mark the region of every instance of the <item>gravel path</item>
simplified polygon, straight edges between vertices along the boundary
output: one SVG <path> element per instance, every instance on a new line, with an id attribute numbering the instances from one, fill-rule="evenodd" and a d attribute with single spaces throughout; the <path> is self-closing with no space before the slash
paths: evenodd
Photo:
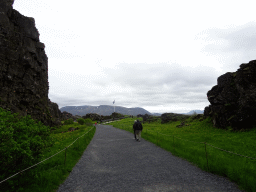
<path id="1" fill-rule="evenodd" d="M 133 134 L 129 132 L 115 128 L 109 125 L 97 125 L 96 131 L 94 136 L 81 158 L 63 184 L 59 186 L 58 192 L 161 192 L 174 192 L 178 191 L 185 192 L 197 192 L 201 191 L 222 192 L 240 192 L 236 184 L 223 177 L 212 174 L 201 170 L 187 161 L 173 155 L 169 152 L 143 139 L 139 142 L 135 141 Z"/>

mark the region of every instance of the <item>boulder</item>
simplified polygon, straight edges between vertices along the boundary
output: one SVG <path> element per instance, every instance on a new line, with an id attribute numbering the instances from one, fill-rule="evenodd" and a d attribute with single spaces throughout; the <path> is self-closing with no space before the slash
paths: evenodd
<path id="1" fill-rule="evenodd" d="M 234 129 L 232 130 L 250 129 L 256 126 L 256 68 L 256 59 L 246 64 L 241 64 L 239 69 L 235 72 L 232 73 L 230 72 L 220 76 L 217 80 L 217 85 L 213 86 L 212 89 L 207 92 L 207 96 L 209 101 L 212 105 L 206 106 L 204 112 L 204 116 L 213 118 L 211 119 L 215 127 L 226 129 L 229 125 Z"/>
<path id="2" fill-rule="evenodd" d="M 70 131 L 75 131 L 75 128 L 71 127 L 67 130 Z"/>
<path id="3" fill-rule="evenodd" d="M 143 114 L 145 115 L 142 115 L 143 121 L 148 121 L 146 120 L 150 119 L 151 116 L 147 114 Z"/>

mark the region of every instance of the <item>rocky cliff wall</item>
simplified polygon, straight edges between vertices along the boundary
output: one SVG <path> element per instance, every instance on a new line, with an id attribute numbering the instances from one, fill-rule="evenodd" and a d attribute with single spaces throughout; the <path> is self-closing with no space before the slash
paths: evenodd
<path id="1" fill-rule="evenodd" d="M 24 16 L 12 8 L 13 0 L 0 0 L 0 107 L 1 107 L 15 113 L 18 113 L 23 116 L 27 115 L 31 115 L 32 118 L 40 121 L 46 125 L 52 126 L 61 124 L 57 117 L 60 113 L 57 104 L 49 103 L 48 96 L 49 85 L 48 80 L 48 59 L 44 51 L 45 45 L 39 41 L 39 33 L 35 26 L 35 21 L 33 18 Z"/>
<path id="2" fill-rule="evenodd" d="M 212 117 L 213 123 L 216 127 L 221 128 L 226 128 L 230 126 L 235 130 L 250 129 L 256 126 L 256 60 L 252 60 L 247 64 L 241 64 L 239 69 L 235 72 L 229 72 L 217 78 L 217 85 L 207 92 L 208 101 L 212 104 L 205 108 L 204 115 Z"/>

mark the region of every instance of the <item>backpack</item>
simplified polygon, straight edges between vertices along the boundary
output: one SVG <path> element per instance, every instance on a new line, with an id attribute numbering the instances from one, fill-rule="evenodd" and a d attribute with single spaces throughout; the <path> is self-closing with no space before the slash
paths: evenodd
<path id="1" fill-rule="evenodd" d="M 136 122 L 136 130 L 142 130 L 143 129 L 142 126 L 141 122 Z"/>

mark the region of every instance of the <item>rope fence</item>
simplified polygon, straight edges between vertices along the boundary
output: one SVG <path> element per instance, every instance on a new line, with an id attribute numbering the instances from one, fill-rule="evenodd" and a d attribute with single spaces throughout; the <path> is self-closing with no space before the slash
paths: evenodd
<path id="1" fill-rule="evenodd" d="M 177 137 L 173 135 L 169 135 L 161 133 L 157 131 L 157 144 L 158 144 L 158 139 L 159 141 L 158 134 L 166 136 L 171 136 L 169 137 L 173 136 L 173 146 L 174 144 L 174 137 L 178 139 L 190 142 L 203 144 L 205 145 L 205 149 L 206 157 L 207 158 L 206 144 L 207 145 L 208 145 L 214 148 L 230 153 L 232 153 L 232 154 L 244 157 L 252 159 L 255 159 L 256 161 L 256 158 L 246 156 L 239 154 L 229 151 L 216 147 L 205 142 L 198 142 L 184 139 Z M 146 132 L 147 135 L 147 132 L 156 132 L 156 131 L 148 130 L 147 129 L 145 130 Z M 223 135 L 221 134 L 215 134 L 212 136 L 219 135 Z M 208 163 L 208 158 L 207 161 Z"/>
<path id="2" fill-rule="evenodd" d="M 67 147 L 66 147 L 57 153 L 38 163 L 23 170 L 15 174 L 0 182 L 0 184 L 6 181 L 19 174 L 29 169 L 30 169 L 35 166 L 42 163 L 43 162 L 55 156 L 65 150 L 66 150 L 65 152 L 65 156 L 64 165 L 65 167 L 66 159 L 66 154 L 67 148 L 68 148 L 80 138 L 82 137 L 91 131 L 94 127 L 91 128 L 91 129 L 81 136 L 79 137 L 72 143 Z"/>
<path id="3" fill-rule="evenodd" d="M 172 137 L 171 136 L 173 137 L 173 148 L 174 146 L 174 137 L 178 139 L 190 142 L 204 144 L 205 146 L 205 152 L 207 163 L 207 168 L 209 171 L 208 161 L 207 152 L 206 145 L 210 146 L 212 147 L 226 152 L 229 153 L 239 156 L 248 158 L 256 160 L 256 158 L 246 156 L 239 154 L 229 151 L 222 149 L 212 145 L 208 144 L 205 142 L 198 142 L 184 139 L 174 136 L 175 135 L 169 135 L 161 133 L 157 131 L 147 130 L 146 128 L 146 135 L 148 131 L 151 132 L 157 133 L 157 144 L 158 146 L 159 135 L 158 137 L 159 133 L 161 135 Z"/>

